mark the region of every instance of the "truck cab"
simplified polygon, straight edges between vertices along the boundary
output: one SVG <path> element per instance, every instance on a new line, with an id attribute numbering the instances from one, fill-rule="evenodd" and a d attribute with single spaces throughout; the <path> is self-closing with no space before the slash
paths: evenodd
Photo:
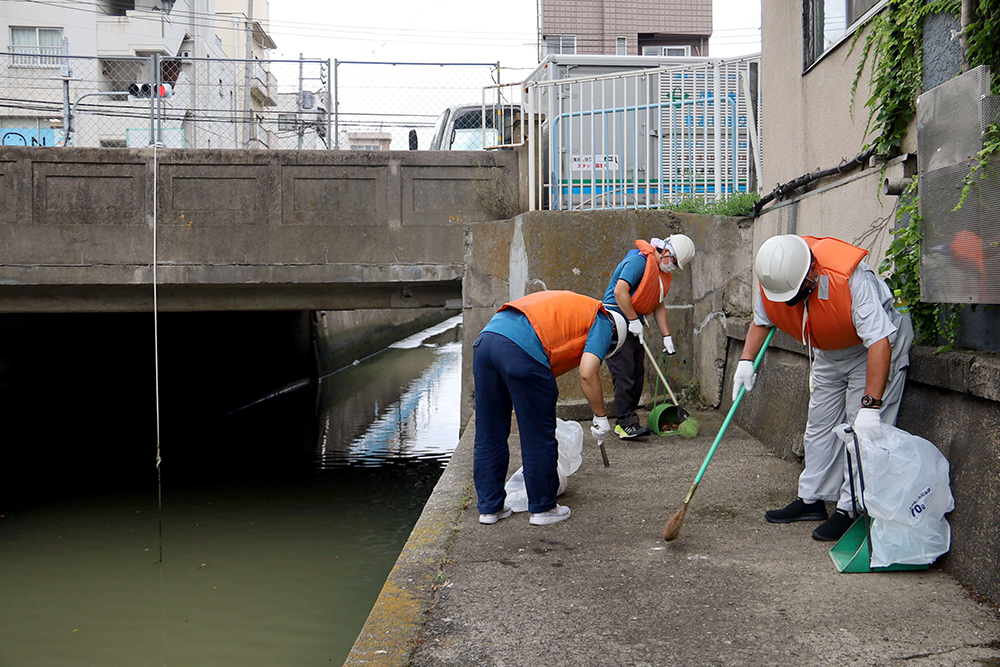
<path id="1" fill-rule="evenodd" d="M 453 105 L 444 110 L 437 120 L 429 150 L 481 150 L 512 145 L 519 142 L 520 124 L 520 108 L 512 105 L 486 105 L 485 110 L 482 104 Z"/>

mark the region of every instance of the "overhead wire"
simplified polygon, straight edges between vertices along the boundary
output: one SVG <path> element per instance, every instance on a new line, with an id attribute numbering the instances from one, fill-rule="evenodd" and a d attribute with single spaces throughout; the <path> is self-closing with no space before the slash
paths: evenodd
<path id="1" fill-rule="evenodd" d="M 430 44 L 441 45 L 440 38 L 453 35 L 475 38 L 475 41 L 448 41 L 448 46 L 470 46 L 519 47 L 533 44 L 538 35 L 533 32 L 511 32 L 427 29 L 423 28 L 391 28 L 267 20 L 267 29 L 272 32 L 291 37 L 323 37 L 348 41 L 371 41 L 382 40 L 415 44 Z M 228 15 L 175 9 L 163 15 L 169 18 L 176 16 L 190 19 L 187 25 L 212 29 L 218 31 L 246 32 L 246 28 L 233 25 L 221 18 Z M 43 0 L 8 0 L 6 1 L 51 6 L 104 16 L 112 15 L 103 10 L 103 6 L 95 2 L 84 0 L 68 0 L 64 2 L 54 2 Z M 759 27 L 715 29 L 710 37 L 714 40 L 736 38 L 731 33 L 759 31 Z M 162 22 L 164 16 L 158 16 L 153 12 L 136 13 L 128 17 L 131 20 Z M 603 44 L 606 40 L 600 37 L 577 36 L 577 44 Z M 112 2 L 108 4 L 129 8 L 131 4 Z M 524 44 L 523 39 L 532 39 L 531 44 Z M 434 38 L 429 41 L 411 38 Z M 499 35 L 505 38 L 494 39 Z"/>

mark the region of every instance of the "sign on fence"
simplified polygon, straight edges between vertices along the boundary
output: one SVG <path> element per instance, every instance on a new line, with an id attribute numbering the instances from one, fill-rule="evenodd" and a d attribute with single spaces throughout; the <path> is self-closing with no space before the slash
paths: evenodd
<path id="1" fill-rule="evenodd" d="M 572 171 L 582 171 L 599 170 L 617 171 L 619 168 L 619 155 L 593 156 L 595 155 L 572 155 Z"/>

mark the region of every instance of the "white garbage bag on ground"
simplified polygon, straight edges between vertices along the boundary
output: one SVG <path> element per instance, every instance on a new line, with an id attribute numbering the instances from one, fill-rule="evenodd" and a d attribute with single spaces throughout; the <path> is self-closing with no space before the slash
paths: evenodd
<path id="1" fill-rule="evenodd" d="M 558 447 L 557 473 L 559 480 L 557 495 L 563 494 L 567 485 L 567 478 L 578 470 L 582 462 L 583 436 L 583 427 L 579 422 L 557 419 L 556 436 Z M 519 467 L 511 476 L 505 486 L 507 495 L 506 504 L 510 506 L 514 512 L 524 512 L 528 510 L 528 502 L 523 475 L 523 467 Z"/>
<path id="2" fill-rule="evenodd" d="M 931 442 L 900 429 L 883 424 L 881 437 L 875 439 L 859 436 L 864 482 L 864 504 L 872 518 L 871 531 L 871 567 L 886 567 L 893 564 L 929 564 L 950 549 L 950 527 L 944 515 L 954 509 L 954 500 L 950 489 L 949 462 Z M 854 452 L 852 439 L 847 445 Z"/>

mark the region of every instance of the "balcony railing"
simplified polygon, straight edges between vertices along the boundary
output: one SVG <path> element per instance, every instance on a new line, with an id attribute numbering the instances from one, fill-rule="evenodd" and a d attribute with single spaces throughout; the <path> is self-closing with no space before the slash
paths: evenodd
<path id="1" fill-rule="evenodd" d="M 9 45 L 10 65 L 14 67 L 43 68 L 56 68 L 60 67 L 61 46 L 23 46 Z"/>
<path id="2" fill-rule="evenodd" d="M 258 61 L 254 61 L 251 73 L 251 92 L 258 100 L 262 106 L 276 106 L 277 84 L 276 78 L 272 73 L 266 69 L 262 63 Z"/>

